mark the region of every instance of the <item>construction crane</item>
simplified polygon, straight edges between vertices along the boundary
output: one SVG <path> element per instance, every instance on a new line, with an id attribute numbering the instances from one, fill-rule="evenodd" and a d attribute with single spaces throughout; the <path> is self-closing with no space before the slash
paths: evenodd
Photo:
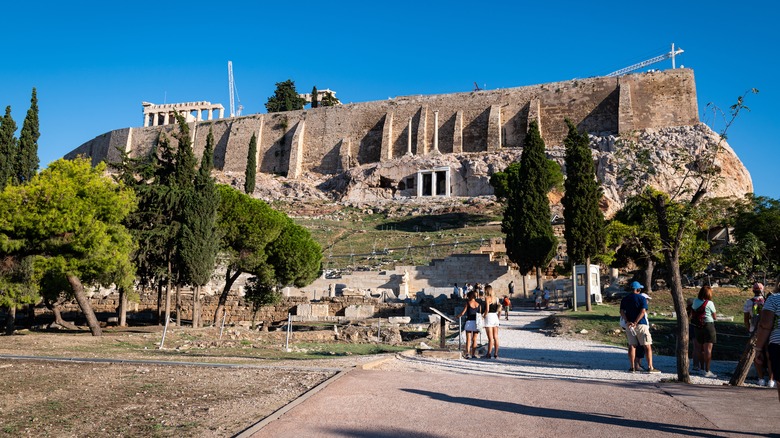
<path id="1" fill-rule="evenodd" d="M 230 117 L 236 117 L 240 116 L 242 111 L 243 107 L 240 103 L 240 100 L 234 81 L 232 65 L 232 61 L 228 61 L 228 71 L 229 89 L 230 113 Z M 236 112 L 235 106 L 236 100 L 238 103 L 238 109 Z"/>
<path id="2" fill-rule="evenodd" d="M 621 76 L 628 73 L 642 68 L 655 63 L 671 58 L 672 62 L 672 69 L 676 68 L 675 61 L 675 56 L 680 54 L 684 52 L 684 50 L 677 48 L 676 50 L 673 42 L 671 46 L 671 51 L 662 55 L 649 59 L 639 63 L 629 66 L 606 75 L 606 77 L 612 77 Z"/>

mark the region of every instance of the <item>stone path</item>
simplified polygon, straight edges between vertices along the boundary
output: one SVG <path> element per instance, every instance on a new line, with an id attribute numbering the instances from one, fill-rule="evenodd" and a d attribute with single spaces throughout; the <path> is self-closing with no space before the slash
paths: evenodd
<path id="1" fill-rule="evenodd" d="M 722 387 L 723 379 L 694 378 L 695 385 L 661 383 L 661 379 L 673 377 L 674 358 L 658 357 L 656 366 L 667 372 L 663 374 L 628 374 L 625 349 L 580 341 L 545 336 L 533 329 L 546 312 L 518 311 L 511 314 L 511 321 L 501 329 L 500 360 L 445 360 L 402 357 L 382 363 L 375 370 L 355 369 L 299 400 L 296 406 L 242 435 L 256 437 L 272 437 L 292 433 L 298 436 L 335 437 L 518 437 L 591 436 L 595 437 L 636 435 L 641 436 L 780 436 L 777 391 L 761 388 Z M 715 372 L 724 372 L 732 365 L 718 363 Z"/>

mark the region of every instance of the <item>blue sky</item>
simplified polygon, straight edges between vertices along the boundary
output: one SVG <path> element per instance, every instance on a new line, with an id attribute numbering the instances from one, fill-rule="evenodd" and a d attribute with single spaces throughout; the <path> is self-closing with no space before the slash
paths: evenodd
<path id="1" fill-rule="evenodd" d="M 746 89 L 757 88 L 761 92 L 747 99 L 751 112 L 743 114 L 729 132 L 729 141 L 752 175 L 756 194 L 780 199 L 780 185 L 773 181 L 780 155 L 775 127 L 779 118 L 777 82 L 780 15 L 769 1 L 665 1 L 643 2 L 609 1 L 503 2 L 419 1 L 367 2 L 363 1 L 227 2 L 194 0 L 186 2 L 64 1 L 13 2 L 2 7 L 3 42 L 0 58 L 0 106 L 12 105 L 12 115 L 20 127 L 27 111 L 32 87 L 38 88 L 41 134 L 39 154 L 42 167 L 92 138 L 113 129 L 142 125 L 142 102 L 167 103 L 204 100 L 229 106 L 227 61 L 232 59 L 235 80 L 244 115 L 261 112 L 276 83 L 291 78 L 301 92 L 330 87 L 344 103 L 384 99 L 393 96 L 471 91 L 474 82 L 489 89 L 513 87 L 602 75 L 668 51 L 672 42 L 685 50 L 677 62 L 695 71 L 700 111 L 710 102 L 727 109 Z M 701 115 L 717 132 L 723 125 Z M 658 69 L 671 68 L 669 61 L 652 66 Z"/>

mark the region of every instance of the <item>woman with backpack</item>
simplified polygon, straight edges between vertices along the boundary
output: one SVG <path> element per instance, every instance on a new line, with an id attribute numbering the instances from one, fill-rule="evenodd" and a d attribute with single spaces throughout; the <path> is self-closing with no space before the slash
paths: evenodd
<path id="1" fill-rule="evenodd" d="M 761 312 L 761 316 L 759 321 L 755 347 L 756 357 L 755 361 L 757 365 L 761 366 L 769 361 L 771 362 L 771 368 L 775 376 L 780 376 L 780 294 L 776 288 L 775 293 L 767 297 Z M 778 389 L 778 397 L 780 400 L 780 385 L 776 385 Z M 764 346 L 768 347 L 766 353 L 764 351 Z"/>
<path id="2" fill-rule="evenodd" d="M 691 320 L 694 326 L 696 344 L 693 348 L 698 348 L 698 356 L 700 364 L 705 377 L 713 378 L 718 376 L 710 371 L 710 367 L 712 356 L 712 350 L 713 346 L 716 342 L 716 333 L 714 323 L 717 318 L 715 305 L 712 301 L 712 296 L 713 292 L 711 286 L 703 286 L 700 290 L 697 297 L 692 304 L 692 315 Z"/>

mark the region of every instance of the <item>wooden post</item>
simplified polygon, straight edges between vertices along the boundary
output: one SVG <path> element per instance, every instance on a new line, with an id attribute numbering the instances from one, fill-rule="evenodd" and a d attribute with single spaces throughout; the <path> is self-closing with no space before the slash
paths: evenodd
<path id="1" fill-rule="evenodd" d="M 441 316 L 439 317 L 440 321 L 440 348 L 444 349 L 446 346 L 446 323 L 445 319 Z"/>

